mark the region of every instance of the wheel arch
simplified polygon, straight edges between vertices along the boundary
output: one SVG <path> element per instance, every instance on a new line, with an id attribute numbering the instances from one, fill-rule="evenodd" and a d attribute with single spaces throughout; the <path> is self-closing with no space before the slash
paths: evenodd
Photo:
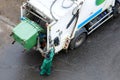
<path id="1" fill-rule="evenodd" d="M 76 37 L 83 33 L 86 33 L 86 36 L 88 32 L 85 27 L 83 27 L 81 28 L 75 32 L 75 36 L 73 37 Z"/>

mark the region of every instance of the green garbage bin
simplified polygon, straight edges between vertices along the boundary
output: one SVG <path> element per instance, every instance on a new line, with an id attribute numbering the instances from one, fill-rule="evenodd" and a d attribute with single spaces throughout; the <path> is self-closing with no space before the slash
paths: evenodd
<path id="1" fill-rule="evenodd" d="M 37 38 L 39 34 L 37 33 L 40 32 L 45 32 L 43 28 L 36 23 L 28 19 L 25 19 L 20 22 L 22 23 L 20 23 L 14 28 L 12 32 L 13 32 L 13 36 L 14 40 L 23 45 L 25 49 L 29 50 L 29 49 L 33 48 L 36 44 L 37 42 Z"/>

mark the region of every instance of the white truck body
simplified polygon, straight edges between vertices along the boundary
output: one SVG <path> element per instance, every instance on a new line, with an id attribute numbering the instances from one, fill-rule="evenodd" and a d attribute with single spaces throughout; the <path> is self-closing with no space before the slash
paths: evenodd
<path id="1" fill-rule="evenodd" d="M 51 47 L 53 44 L 55 48 L 55 54 L 63 49 L 67 49 L 72 39 L 74 39 L 76 32 L 83 28 L 85 29 L 85 33 L 89 34 L 93 31 L 99 26 L 107 20 L 112 17 L 112 13 L 113 11 L 112 9 L 115 5 L 116 0 L 104 0 L 101 4 L 97 5 L 96 6 L 96 1 L 98 0 L 28 0 L 27 3 L 23 4 L 21 7 L 21 18 L 26 16 L 27 13 L 25 8 L 23 8 L 27 6 L 25 5 L 29 5 L 36 13 L 40 15 L 44 18 L 48 17 L 47 18 L 49 19 L 49 23 L 47 27 L 47 50 L 48 52 Z M 100 19 L 100 20 L 96 21 L 96 26 L 92 25 L 93 27 L 90 26 L 89 29 L 85 27 L 89 22 L 89 26 L 91 21 L 97 17 L 99 16 L 97 15 L 103 14 L 104 10 L 107 13 L 102 17 Z M 71 20 L 75 14 L 76 14 L 79 9 L 78 19 L 76 18 L 75 18 L 72 20 Z M 58 41 L 57 45 L 54 45 L 55 42 L 55 38 L 57 42 Z M 108 13 L 108 15 L 105 19 L 101 20 L 101 19 L 105 17 Z M 98 21 L 99 23 L 99 24 L 97 23 Z M 70 24 L 69 26 L 67 25 Z"/>

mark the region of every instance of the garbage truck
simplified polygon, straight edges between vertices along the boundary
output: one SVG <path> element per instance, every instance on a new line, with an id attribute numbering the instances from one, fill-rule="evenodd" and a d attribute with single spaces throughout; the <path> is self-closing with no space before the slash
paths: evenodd
<path id="1" fill-rule="evenodd" d="M 28 50 L 33 49 L 40 52 L 43 56 L 46 56 L 50 51 L 50 50 L 54 48 L 54 52 L 55 54 L 64 49 L 67 50 L 68 48 L 73 49 L 74 49 L 80 46 L 86 39 L 89 34 L 90 34 L 108 20 L 113 17 L 117 17 L 119 15 L 120 11 L 120 0 L 28 0 L 27 2 L 23 3 L 23 5 L 21 7 L 21 17 L 20 15 L 21 22 L 14 28 L 12 32 L 12 36 L 16 42 L 17 42 L 24 46 L 24 48 Z"/>

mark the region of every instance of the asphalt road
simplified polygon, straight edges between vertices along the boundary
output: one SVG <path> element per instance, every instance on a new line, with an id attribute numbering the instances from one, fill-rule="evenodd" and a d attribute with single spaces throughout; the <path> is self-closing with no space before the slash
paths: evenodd
<path id="1" fill-rule="evenodd" d="M 2 21 L 0 21 L 0 80 L 120 80 L 120 15 L 118 18 L 109 20 L 106 24 L 103 25 L 91 34 L 86 41 L 82 46 L 74 50 L 70 51 L 67 52 L 69 53 L 61 52 L 57 55 L 55 57 L 53 62 L 52 73 L 50 76 L 40 76 L 39 73 L 39 66 L 40 66 L 43 59 L 39 53 L 34 51 L 23 52 L 23 47 L 17 43 L 16 43 L 13 45 L 11 44 L 12 40 L 9 36 L 11 28 L 7 28 L 10 26 L 8 25 Z"/>

